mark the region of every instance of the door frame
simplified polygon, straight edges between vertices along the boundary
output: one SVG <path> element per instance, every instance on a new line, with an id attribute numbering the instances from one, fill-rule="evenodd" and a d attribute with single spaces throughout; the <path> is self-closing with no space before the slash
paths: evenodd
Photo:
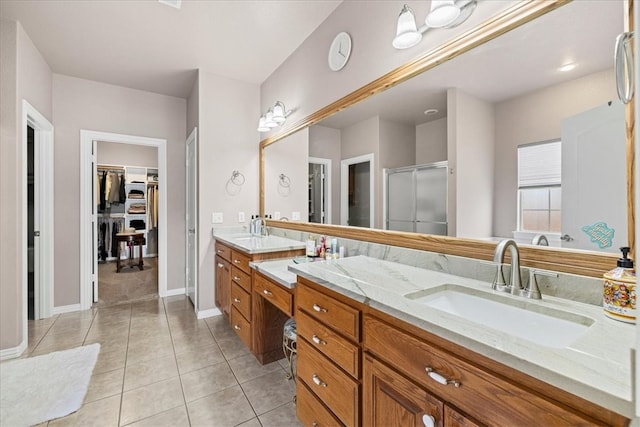
<path id="1" fill-rule="evenodd" d="M 363 163 L 368 161 L 370 164 L 370 222 L 369 227 L 374 229 L 375 207 L 375 170 L 374 153 L 369 153 L 363 155 L 341 160 L 341 194 L 340 196 L 341 210 L 340 214 L 341 218 L 341 225 L 348 225 L 348 167 L 353 164 Z"/>
<path id="2" fill-rule="evenodd" d="M 92 292 L 94 278 L 92 272 L 95 250 L 93 236 L 97 236 L 95 228 L 95 218 L 92 212 L 92 205 L 95 201 L 94 194 L 95 178 L 93 171 L 92 163 L 97 161 L 92 151 L 93 144 L 97 141 L 156 147 L 158 151 L 158 180 L 161 184 L 158 189 L 159 194 L 158 263 L 158 293 L 160 297 L 168 296 L 167 285 L 167 205 L 167 139 L 161 139 L 81 129 L 80 134 L 80 274 L 80 310 L 90 309 L 93 303 Z M 95 276 L 97 281 L 97 270 Z"/>
<path id="3" fill-rule="evenodd" d="M 325 168 L 324 179 L 324 207 L 325 209 L 324 224 L 331 224 L 332 216 L 332 183 L 331 179 L 332 175 L 332 160 L 327 158 L 309 157 L 308 159 L 308 163 L 319 164 L 323 164 Z"/>
<path id="4" fill-rule="evenodd" d="M 21 127 L 22 131 L 22 196 L 23 200 L 22 223 L 22 242 L 23 246 L 22 277 L 24 321 L 23 328 L 24 337 L 27 338 L 28 310 L 28 262 L 27 217 L 28 213 L 27 202 L 27 151 L 28 137 L 27 126 L 33 127 L 34 131 L 34 229 L 40 232 L 38 239 L 34 239 L 34 245 L 35 285 L 34 289 L 35 303 L 34 317 L 37 319 L 50 317 L 53 309 L 54 273 L 54 127 L 44 116 L 27 101 L 23 99 Z M 41 214 L 47 211 L 47 215 Z"/>
<path id="5" fill-rule="evenodd" d="M 191 273 L 189 269 L 190 265 L 189 250 L 189 211 L 190 197 L 194 197 L 195 209 L 194 207 L 196 233 L 194 233 L 195 259 L 197 264 L 199 249 L 199 242 L 197 229 L 198 223 L 198 155 L 198 149 L 197 128 L 196 126 L 187 138 L 185 145 L 186 171 L 185 190 L 185 283 L 185 290 L 188 296 L 189 290 L 189 274 Z M 196 313 L 198 310 L 198 279 L 199 273 L 197 268 L 193 275 L 194 297 L 194 306 Z M 189 143 L 192 143 L 194 152 L 194 164 L 189 165 Z M 195 176 L 193 194 L 192 196 L 189 190 L 189 177 L 192 172 Z"/>

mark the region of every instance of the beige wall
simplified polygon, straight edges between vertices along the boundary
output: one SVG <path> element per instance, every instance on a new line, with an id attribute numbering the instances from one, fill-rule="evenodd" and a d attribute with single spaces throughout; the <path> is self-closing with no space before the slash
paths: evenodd
<path id="1" fill-rule="evenodd" d="M 22 217 L 26 202 L 22 196 L 22 165 L 23 161 L 22 148 L 23 131 L 22 127 L 22 99 L 26 100 L 48 120 L 52 122 L 52 74 L 49 67 L 20 24 L 14 21 L 0 20 L 0 29 L 0 188 L 2 202 L 0 209 L 0 350 L 18 347 L 23 341 L 23 315 L 22 283 L 23 277 L 21 268 L 26 250 L 23 244 L 22 228 L 23 224 Z"/>
<path id="2" fill-rule="evenodd" d="M 416 140 L 415 155 L 417 164 L 427 164 L 447 160 L 447 117 L 416 126 Z"/>
<path id="3" fill-rule="evenodd" d="M 449 181 L 449 194 L 455 192 L 455 208 L 449 207 L 448 216 L 449 222 L 455 217 L 455 237 L 482 238 L 492 235 L 494 172 L 494 148 L 495 134 L 493 105 L 456 89 L 449 89 L 447 94 L 448 126 L 448 146 L 456 146 L 448 154 L 448 164 L 450 171 L 449 177 L 454 179 Z"/>
<path id="4" fill-rule="evenodd" d="M 496 105 L 495 193 L 494 198 L 494 236 L 511 236 L 517 225 L 517 146 L 523 144 L 561 138 L 561 123 L 563 119 L 603 104 L 612 99 L 616 99 L 614 70 L 607 70 L 525 95 Z"/>
<path id="5" fill-rule="evenodd" d="M 447 30 L 431 31 L 415 48 L 403 50 L 393 49 L 391 42 L 396 32 L 396 19 L 405 2 L 414 10 L 418 21 L 423 20 L 428 12 L 429 3 L 421 0 L 405 1 L 371 1 L 365 3 L 358 1 L 344 1 L 336 9 L 261 86 L 261 110 L 264 111 L 277 100 L 281 100 L 290 108 L 296 108 L 288 122 L 293 123 L 299 120 L 394 69 L 456 37 L 474 26 L 483 22 L 489 17 L 518 3 L 513 0 L 481 2 L 469 20 L 458 28 Z M 352 35 L 353 49 L 349 62 L 340 72 L 331 72 L 326 62 L 328 49 L 337 32 L 346 30 Z"/>
<path id="6" fill-rule="evenodd" d="M 265 214 L 273 215 L 276 211 L 293 222 L 292 211 L 300 212 L 300 221 L 308 222 L 308 200 L 309 190 L 308 173 L 308 163 L 303 159 L 308 159 L 309 153 L 309 129 L 305 128 L 299 132 L 289 136 L 277 144 L 273 144 L 265 149 Z M 288 177 L 290 182 L 289 187 L 280 186 L 279 174 L 284 174 Z"/>
<path id="7" fill-rule="evenodd" d="M 55 151 L 55 254 L 65 254 L 56 258 L 54 303 L 56 307 L 80 303 L 79 271 L 80 211 L 80 129 L 167 139 L 168 168 L 166 172 L 168 205 L 167 219 L 168 225 L 167 235 L 168 247 L 167 284 L 168 290 L 184 287 L 185 169 L 186 100 L 178 98 L 54 74 L 53 84 L 54 116 L 56 146 Z"/>
<path id="8" fill-rule="evenodd" d="M 340 130 L 318 125 L 315 125 L 309 128 L 309 156 L 320 158 L 331 159 L 331 224 L 340 224 L 340 171 L 341 149 L 341 134 Z"/>
<path id="9" fill-rule="evenodd" d="M 258 154 L 259 134 L 256 130 L 257 122 L 260 115 L 258 86 L 218 76 L 201 70 L 199 74 L 199 108 L 199 215 L 198 226 L 199 248 L 199 268 L 198 311 L 214 309 L 214 242 L 212 238 L 212 212 L 223 212 L 224 223 L 215 225 L 226 226 L 238 225 L 238 212 L 242 211 L 249 218 L 258 212 Z M 245 183 L 237 195 L 228 194 L 224 188 L 234 170 L 240 171 L 245 177 Z"/>
<path id="10" fill-rule="evenodd" d="M 99 141 L 97 145 L 97 164 L 102 165 L 138 166 L 143 167 L 158 168 L 158 149 L 154 147 L 126 144 Z"/>

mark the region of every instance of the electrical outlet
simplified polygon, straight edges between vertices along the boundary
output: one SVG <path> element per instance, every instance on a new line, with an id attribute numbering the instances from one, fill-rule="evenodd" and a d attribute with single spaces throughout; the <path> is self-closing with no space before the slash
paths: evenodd
<path id="1" fill-rule="evenodd" d="M 215 224 L 219 224 L 223 223 L 223 213 L 221 212 L 213 212 L 212 215 L 212 223 Z"/>
<path id="2" fill-rule="evenodd" d="M 281 213 L 279 211 L 275 211 L 273 217 L 276 220 L 280 220 L 281 218 Z"/>
<path id="3" fill-rule="evenodd" d="M 240 223 L 244 223 L 245 221 L 245 213 L 243 212 L 238 212 L 238 222 Z"/>
<path id="4" fill-rule="evenodd" d="M 300 213 L 299 211 L 295 211 L 293 212 L 291 217 L 293 221 L 298 221 L 302 218 L 300 218 Z"/>

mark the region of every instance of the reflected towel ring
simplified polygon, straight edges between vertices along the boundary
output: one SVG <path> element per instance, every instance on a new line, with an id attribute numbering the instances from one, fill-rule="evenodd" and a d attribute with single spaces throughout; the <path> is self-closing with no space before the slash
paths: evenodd
<path id="1" fill-rule="evenodd" d="M 280 174 L 279 177 L 279 185 L 286 188 L 290 187 L 290 178 L 284 174 Z"/>
<path id="2" fill-rule="evenodd" d="M 233 170 L 230 180 L 233 184 L 240 186 L 244 184 L 245 183 L 245 179 L 244 175 L 237 170 Z"/>

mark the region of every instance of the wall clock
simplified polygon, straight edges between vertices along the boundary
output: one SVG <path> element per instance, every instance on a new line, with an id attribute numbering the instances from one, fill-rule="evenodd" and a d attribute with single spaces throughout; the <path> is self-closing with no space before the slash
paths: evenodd
<path id="1" fill-rule="evenodd" d="M 339 32 L 336 36 L 330 46 L 328 56 L 328 60 L 329 68 L 333 71 L 339 71 L 345 66 L 349 59 L 351 53 L 352 43 L 350 35 L 345 32 Z"/>

